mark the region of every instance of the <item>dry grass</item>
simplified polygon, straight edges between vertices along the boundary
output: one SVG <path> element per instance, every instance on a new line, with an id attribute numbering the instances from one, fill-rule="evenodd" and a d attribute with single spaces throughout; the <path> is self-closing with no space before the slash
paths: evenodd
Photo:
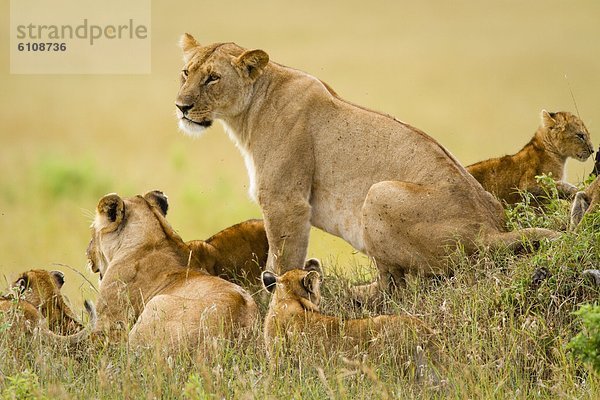
<path id="1" fill-rule="evenodd" d="M 246 197 L 247 177 L 240 156 L 217 125 L 200 140 L 193 141 L 177 131 L 173 108 L 181 57 L 175 44 L 182 31 L 193 33 L 201 42 L 229 41 L 266 50 L 274 60 L 306 71 L 326 81 L 345 98 L 391 114 L 428 132 L 453 152 L 464 164 L 518 150 L 535 131 L 540 109 L 575 111 L 565 74 L 574 92 L 581 114 L 597 144 L 597 134 L 600 57 L 594 38 L 600 37 L 600 3 L 591 0 L 566 3 L 559 0 L 516 2 L 441 1 L 422 2 L 306 1 L 293 5 L 271 0 L 246 4 L 227 0 L 216 2 L 152 2 L 152 74 L 144 76 L 24 76 L 8 74 L 8 39 L 0 41 L 0 145 L 0 273 L 11 279 L 20 271 L 34 267 L 52 268 L 52 263 L 67 263 L 84 276 L 66 269 L 66 292 L 76 306 L 95 295 L 83 277 L 96 281 L 84 267 L 91 214 L 100 195 L 115 191 L 127 196 L 158 188 L 169 194 L 172 206 L 170 220 L 186 240 L 206 237 L 223 228 L 248 218 L 260 217 L 260 209 Z M 584 396 L 587 390 L 597 390 L 597 379 L 585 384 L 560 348 L 568 331 L 558 333 L 558 363 L 537 360 L 541 350 L 533 345 L 533 356 L 521 348 L 527 339 L 541 334 L 528 328 L 549 329 L 544 319 L 534 323 L 510 311 L 516 298 L 499 296 L 514 279 L 528 277 L 534 265 L 545 263 L 545 253 L 513 263 L 512 259 L 468 263 L 457 277 L 438 286 L 417 281 L 399 303 L 399 308 L 422 314 L 451 331 L 448 337 L 457 358 L 465 367 L 454 371 L 461 378 L 451 392 L 455 397 L 531 397 L 537 393 Z M 45 391 L 53 397 L 98 391 L 114 398 L 130 384 L 132 392 L 174 397 L 213 379 L 217 393 L 225 393 L 235 371 L 189 363 L 149 380 L 150 367 L 128 368 L 129 364 L 140 365 L 126 349 L 117 349 L 116 355 L 100 354 L 80 364 L 67 358 L 59 373 L 46 370 L 56 363 L 52 352 L 35 355 L 49 365 L 35 370 Z M 315 390 L 301 397 L 368 397 L 357 385 L 371 380 L 361 367 L 345 367 L 349 372 L 324 367 L 322 375 L 309 367 L 280 376 L 268 375 L 260 347 L 253 358 L 229 354 L 245 372 L 238 398 L 246 391 L 265 398 L 293 385 L 299 398 L 304 387 Z M 319 257 L 342 278 L 368 279 L 368 261 L 339 240 L 314 231 L 309 255 Z M 3 347 L 2 379 L 26 369 L 30 361 L 8 357 L 11 351 Z M 592 166 L 570 160 L 568 180 L 579 183 Z M 549 366 L 537 387 L 524 372 L 540 363 Z M 404 383 L 392 380 L 384 383 L 391 397 L 405 397 Z M 107 377 L 112 367 L 123 369 L 117 386 Z M 0 21 L 0 35 L 5 39 L 9 22 L 7 16 Z M 566 269 L 581 268 L 576 259 Z M 563 259 L 577 240 L 570 240 Z M 554 384 L 566 392 L 552 392 Z M 509 303 L 495 303 L 500 297 Z"/>

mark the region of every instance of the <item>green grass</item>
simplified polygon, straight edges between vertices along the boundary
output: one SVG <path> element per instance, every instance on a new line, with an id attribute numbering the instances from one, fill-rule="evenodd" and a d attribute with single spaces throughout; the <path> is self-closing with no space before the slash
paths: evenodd
<path id="1" fill-rule="evenodd" d="M 409 277 L 406 287 L 395 296 L 386 299 L 377 309 L 353 308 L 348 287 L 364 277 L 364 265 L 340 275 L 338 263 L 325 262 L 322 311 L 348 318 L 366 317 L 378 313 L 409 313 L 420 317 L 437 330 L 442 356 L 438 366 L 442 383 L 418 382 L 390 357 L 360 354 L 347 360 L 335 352 L 324 354 L 320 349 L 319 338 L 306 338 L 300 355 L 280 357 L 277 363 L 267 360 L 260 324 L 253 329 L 249 345 L 218 340 L 204 355 L 185 352 L 168 358 L 154 352 L 131 349 L 122 344 L 70 350 L 48 347 L 29 337 L 0 336 L 0 392 L 4 398 L 180 398 L 200 399 L 224 398 L 327 398 L 346 399 L 365 398 L 597 398 L 600 394 L 600 375 L 580 352 L 573 353 L 570 342 L 583 328 L 576 312 L 582 304 L 597 304 L 600 289 L 582 276 L 582 270 L 597 267 L 600 258 L 598 215 L 589 215 L 577 232 L 563 233 L 556 241 L 544 242 L 531 254 L 514 255 L 502 251 L 490 252 L 483 250 L 475 256 L 466 257 L 459 252 L 450 257 L 454 276 L 432 280 L 416 276 Z M 562 225 L 568 216 L 564 200 L 552 200 L 547 208 L 555 211 L 550 215 L 517 204 L 525 214 L 536 213 L 545 226 Z M 507 211 L 513 226 L 529 226 L 530 218 L 512 210 Z M 544 267 L 548 277 L 536 283 L 532 281 L 535 270 Z M 262 316 L 266 312 L 268 298 L 257 295 Z M 587 341 L 593 328 L 586 323 Z M 583 345 L 589 353 L 595 348 Z"/>

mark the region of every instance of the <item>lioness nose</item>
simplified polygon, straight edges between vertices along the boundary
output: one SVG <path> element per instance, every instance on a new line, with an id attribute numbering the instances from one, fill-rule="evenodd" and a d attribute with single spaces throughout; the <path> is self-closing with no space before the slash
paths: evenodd
<path id="1" fill-rule="evenodd" d="M 176 102 L 176 106 L 184 115 L 188 111 L 193 107 L 193 105 L 181 104 L 177 104 Z"/>

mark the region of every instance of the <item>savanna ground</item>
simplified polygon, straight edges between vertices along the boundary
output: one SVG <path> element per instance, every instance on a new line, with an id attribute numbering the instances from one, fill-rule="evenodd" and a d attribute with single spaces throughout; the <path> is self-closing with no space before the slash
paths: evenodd
<path id="1" fill-rule="evenodd" d="M 304 70 L 328 82 L 343 98 L 388 113 L 428 132 L 465 164 L 518 150 L 537 129 L 540 109 L 576 111 L 568 88 L 572 88 L 581 115 L 598 146 L 597 130 L 600 57 L 595 39 L 600 37 L 600 3 L 594 1 L 412 2 L 309 2 L 293 5 L 270 1 L 242 5 L 238 2 L 152 2 L 152 74 L 135 76 L 103 75 L 10 75 L 8 69 L 8 1 L 2 1 L 0 64 L 0 273 L 10 281 L 21 271 L 35 267 L 62 269 L 67 276 L 64 290 L 77 310 L 85 298 L 96 298 L 88 282 L 98 281 L 85 267 L 85 254 L 94 207 L 100 196 L 111 191 L 127 196 L 161 188 L 171 199 L 170 222 L 186 240 L 202 238 L 239 221 L 260 216 L 260 209 L 247 198 L 247 178 L 241 157 L 217 125 L 197 141 L 178 133 L 173 108 L 181 60 L 176 41 L 187 30 L 202 42 L 234 41 L 243 46 L 266 49 L 273 60 Z M 32 385 L 37 397 L 175 397 L 245 396 L 282 398 L 363 397 L 427 397 L 433 395 L 457 397 L 596 397 L 600 391 L 598 377 L 572 358 L 565 345 L 578 329 L 572 314 L 579 302 L 594 302 L 599 294 L 580 277 L 581 270 L 598 266 L 598 224 L 591 223 L 580 234 L 569 234 L 526 257 L 484 253 L 478 258 L 455 257 L 455 277 L 434 282 L 413 278 L 400 298 L 387 301 L 383 311 L 418 314 L 440 331 L 450 359 L 445 388 L 429 388 L 395 374 L 395 366 L 372 359 L 361 365 L 345 365 L 332 353 L 331 360 L 315 358 L 274 371 L 268 369 L 262 344 L 242 350 L 233 348 L 214 360 L 202 360 L 186 354 L 167 362 L 150 354 L 136 355 L 121 347 L 75 358 L 31 344 L 0 339 L 0 388 L 4 392 Z M 323 259 L 326 270 L 324 310 L 350 317 L 361 312 L 348 308 L 347 282 L 368 279 L 373 270 L 368 260 L 337 239 L 314 230 L 309 255 Z M 543 217 L 517 208 L 510 217 L 518 225 L 564 227 L 567 204 L 559 201 Z M 568 181 L 580 183 L 591 169 L 591 161 L 581 163 L 568 161 Z M 531 276 L 537 267 L 546 267 L 552 276 L 536 290 L 531 289 Z"/>

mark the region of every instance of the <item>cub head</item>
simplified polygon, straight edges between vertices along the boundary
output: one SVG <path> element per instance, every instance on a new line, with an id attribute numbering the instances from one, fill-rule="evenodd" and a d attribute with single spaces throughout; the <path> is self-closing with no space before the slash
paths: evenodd
<path id="1" fill-rule="evenodd" d="M 247 107 L 250 102 L 254 88 L 254 83 L 261 75 L 269 60 L 268 54 L 261 50 L 246 50 L 232 43 L 219 43 L 202 46 L 190 35 L 186 33 L 180 38 L 180 45 L 183 52 L 184 65 L 180 74 L 180 88 L 175 104 L 180 129 L 189 135 L 199 135 L 207 128 L 211 126 L 215 119 L 238 115 Z"/>
<path id="2" fill-rule="evenodd" d="M 306 261 L 303 269 L 293 269 L 279 276 L 269 271 L 264 271 L 262 275 L 262 282 L 266 290 L 273 294 L 272 304 L 279 302 L 290 300 L 295 300 L 300 302 L 305 309 L 317 311 L 321 297 L 320 293 L 321 277 L 321 263 L 316 259 L 310 259 Z"/>
<path id="3" fill-rule="evenodd" d="M 552 113 L 542 109 L 541 118 L 542 116 L 542 125 L 546 130 L 548 135 L 557 151 L 564 157 L 571 157 L 584 162 L 594 151 L 589 132 L 582 121 L 574 115 L 568 112 L 558 112 Z"/>
<path id="4" fill-rule="evenodd" d="M 60 271 L 50 271 L 39 269 L 32 269 L 20 275 L 11 286 L 12 290 L 17 292 L 22 298 L 30 303 L 37 308 L 53 303 L 54 300 L 61 296 L 60 291 L 64 283 L 64 274 Z"/>
<path id="5" fill-rule="evenodd" d="M 166 220 L 166 216 L 168 209 L 168 199 L 161 191 L 151 191 L 142 196 L 137 196 L 123 199 L 116 194 L 109 194 L 101 198 L 96 208 L 96 215 L 91 227 L 92 237 L 86 252 L 89 267 L 94 272 L 100 274 L 100 280 L 105 275 L 112 260 L 123 251 L 133 251 L 137 248 L 158 243 L 168 237 L 182 242 L 181 238 L 175 233 Z"/>

